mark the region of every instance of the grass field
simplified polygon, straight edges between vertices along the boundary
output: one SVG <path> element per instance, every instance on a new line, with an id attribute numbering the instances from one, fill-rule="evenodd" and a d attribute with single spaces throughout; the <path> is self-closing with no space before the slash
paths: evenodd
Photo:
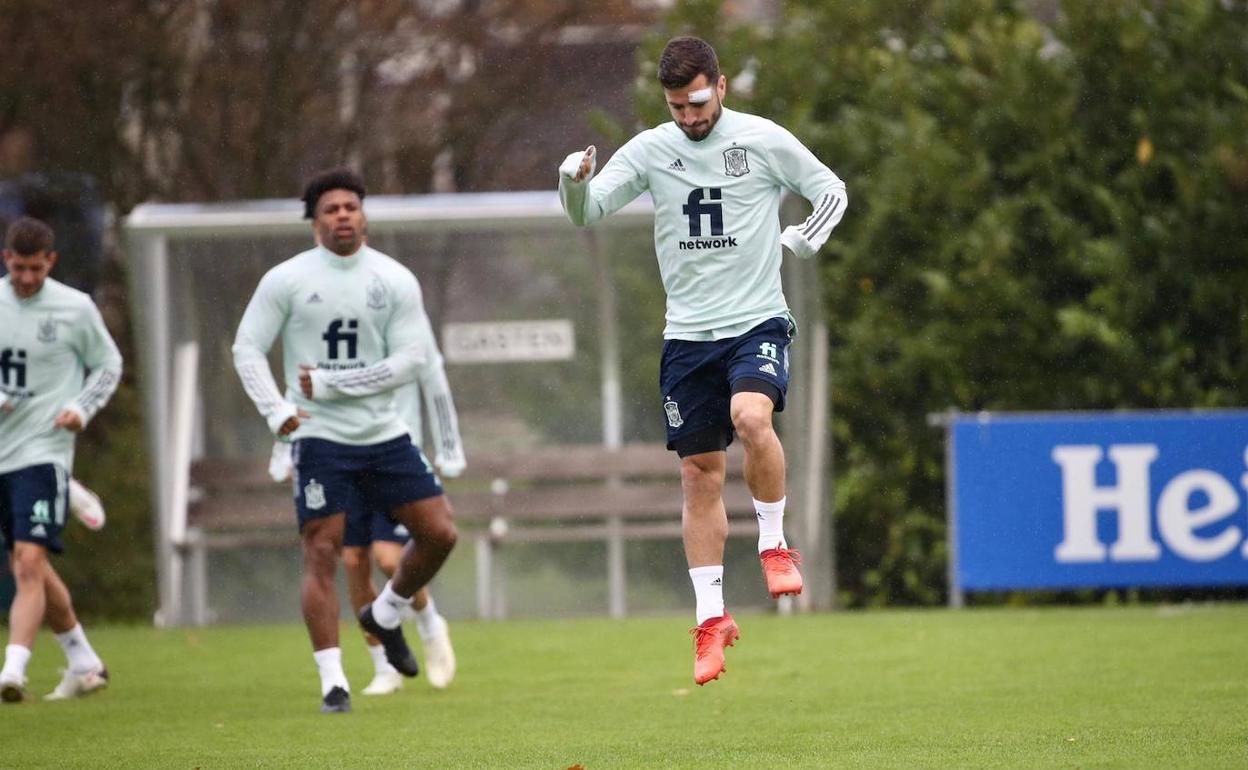
<path id="1" fill-rule="evenodd" d="M 1248 605 L 1179 607 L 877 612 L 795 617 L 741 616 L 742 639 L 729 653 L 726 676 L 702 689 L 691 684 L 691 643 L 685 618 L 453 624 L 461 672 L 450 690 L 437 693 L 419 678 L 393 697 L 354 696 L 354 714 L 325 716 L 318 713 L 318 682 L 301 626 L 233 627 L 170 631 L 120 627 L 91 629 L 92 638 L 114 677 L 108 692 L 72 703 L 29 702 L 0 709 L 0 767 L 119 767 L 204 768 L 251 767 L 605 768 L 754 767 L 1248 768 Z M 35 694 L 51 690 L 64 659 L 53 641 L 42 633 L 29 671 Z M 358 694 L 372 670 L 354 630 L 343 628 L 347 671 Z"/>

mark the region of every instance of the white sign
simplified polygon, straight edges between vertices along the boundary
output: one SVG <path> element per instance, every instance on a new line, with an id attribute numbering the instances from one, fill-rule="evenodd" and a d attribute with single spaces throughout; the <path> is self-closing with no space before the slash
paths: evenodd
<path id="1" fill-rule="evenodd" d="M 575 353 L 574 327 L 570 319 L 554 320 L 470 323 L 448 323 L 443 326 L 443 352 L 447 361 L 453 363 L 470 363 L 571 360 Z"/>

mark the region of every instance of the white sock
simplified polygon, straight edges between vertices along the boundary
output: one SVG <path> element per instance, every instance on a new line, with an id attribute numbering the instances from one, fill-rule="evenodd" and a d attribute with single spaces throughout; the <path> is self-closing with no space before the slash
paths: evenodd
<path id="1" fill-rule="evenodd" d="M 396 669 L 390 664 L 386 658 L 384 647 L 379 644 L 375 645 L 368 645 L 368 650 L 374 664 L 375 674 L 379 675 L 393 672 L 397 673 Z"/>
<path id="2" fill-rule="evenodd" d="M 372 604 L 373 616 L 376 621 L 382 628 L 391 629 L 398 627 L 402 620 L 401 613 L 403 607 L 410 604 L 411 597 L 402 597 L 393 591 L 391 581 L 387 581 L 386 585 Z"/>
<path id="3" fill-rule="evenodd" d="M 333 687 L 338 686 L 349 692 L 350 690 L 348 682 L 342 667 L 341 656 L 341 648 L 333 647 L 315 651 L 313 655 L 320 675 L 322 696 L 327 695 Z"/>
<path id="4" fill-rule="evenodd" d="M 783 521 L 786 498 L 782 498 L 776 502 L 765 502 L 753 499 L 758 521 L 759 528 L 758 553 L 778 547 L 788 548 L 783 532 Z"/>
<path id="5" fill-rule="evenodd" d="M 426 605 L 422 610 L 413 610 L 418 633 L 422 640 L 428 640 L 442 633 L 447 623 L 438 613 L 432 596 L 430 596 Z"/>
<path id="6" fill-rule="evenodd" d="M 6 648 L 3 668 L 0 672 L 0 678 L 24 680 L 27 665 L 33 652 L 28 648 L 14 644 L 9 644 Z"/>
<path id="7" fill-rule="evenodd" d="M 81 625 L 77 624 L 70 631 L 54 635 L 65 653 L 70 671 L 77 674 L 84 674 L 103 667 L 103 663 L 90 644 Z"/>
<path id="8" fill-rule="evenodd" d="M 696 619 L 699 626 L 708 619 L 724 615 L 723 588 L 723 565 L 716 565 L 689 569 L 690 577 L 694 587 L 696 600 Z"/>

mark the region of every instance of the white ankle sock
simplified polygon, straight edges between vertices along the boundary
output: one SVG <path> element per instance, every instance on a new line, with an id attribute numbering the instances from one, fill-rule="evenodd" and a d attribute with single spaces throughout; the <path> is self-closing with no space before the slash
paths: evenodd
<path id="1" fill-rule="evenodd" d="M 24 680 L 27 665 L 33 652 L 28 648 L 14 644 L 9 644 L 6 648 L 3 668 L 0 672 L 0 677 Z"/>
<path id="2" fill-rule="evenodd" d="M 438 613 L 432 596 L 430 596 L 425 607 L 420 610 L 413 609 L 414 617 L 419 636 L 423 640 L 431 639 L 441 633 L 445 627 L 445 621 Z"/>
<path id="3" fill-rule="evenodd" d="M 391 629 L 398 627 L 402 620 L 401 613 L 403 607 L 410 604 L 411 597 L 403 597 L 394 592 L 390 580 L 385 586 L 372 605 L 373 616 L 377 623 L 384 628 Z"/>
<path id="4" fill-rule="evenodd" d="M 55 635 L 67 658 L 69 670 L 77 674 L 83 674 L 100 668 L 104 665 L 88 641 L 81 624 L 77 624 L 69 631 Z"/>
<path id="5" fill-rule="evenodd" d="M 765 502 L 754 499 L 754 504 L 758 521 L 759 529 L 758 551 L 762 554 L 763 551 L 779 547 L 788 548 L 783 532 L 783 521 L 786 498 L 782 498 L 776 502 Z"/>
<path id="6" fill-rule="evenodd" d="M 696 600 L 696 616 L 697 624 L 701 625 L 707 619 L 722 616 L 724 612 L 723 591 L 723 565 L 692 568 L 688 571 L 694 587 Z"/>
<path id="7" fill-rule="evenodd" d="M 377 645 L 368 645 L 368 650 L 374 664 L 375 674 L 379 674 L 378 675 L 397 671 L 386 659 L 384 647 L 379 644 Z"/>
<path id="8" fill-rule="evenodd" d="M 338 686 L 349 692 L 350 688 L 341 664 L 341 648 L 333 647 L 315 651 L 313 655 L 320 675 L 322 696 L 327 695 L 333 687 Z"/>

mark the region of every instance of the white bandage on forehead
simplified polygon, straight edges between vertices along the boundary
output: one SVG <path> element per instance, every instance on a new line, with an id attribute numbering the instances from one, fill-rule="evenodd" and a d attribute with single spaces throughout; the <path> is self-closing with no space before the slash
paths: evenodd
<path id="1" fill-rule="evenodd" d="M 687 97 L 690 104 L 698 105 L 707 103 L 711 100 L 714 93 L 714 88 L 708 87 L 689 92 Z"/>

